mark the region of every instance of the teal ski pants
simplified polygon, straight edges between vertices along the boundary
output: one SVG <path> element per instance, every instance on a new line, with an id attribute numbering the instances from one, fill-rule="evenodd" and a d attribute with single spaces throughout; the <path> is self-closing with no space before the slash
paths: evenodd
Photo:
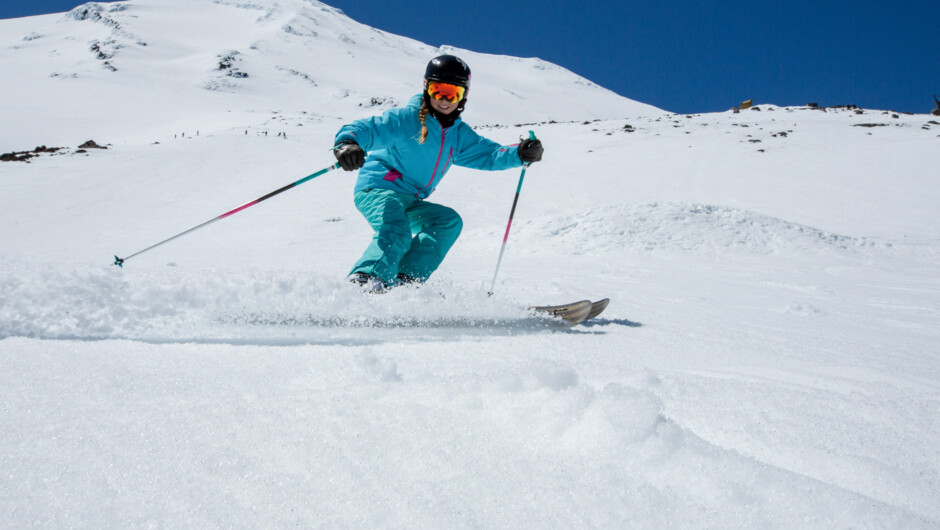
<path id="1" fill-rule="evenodd" d="M 462 220 L 453 209 L 390 190 L 378 189 L 368 189 L 356 193 L 353 201 L 375 232 L 372 240 L 362 256 L 352 269 L 351 273 L 360 272 L 376 276 L 391 286 L 399 273 L 424 282 L 438 267 L 461 232 Z"/>

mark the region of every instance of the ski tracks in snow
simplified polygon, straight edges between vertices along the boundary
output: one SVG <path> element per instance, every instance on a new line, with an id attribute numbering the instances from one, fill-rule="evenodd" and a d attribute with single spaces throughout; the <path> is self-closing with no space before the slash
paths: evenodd
<path id="1" fill-rule="evenodd" d="M 532 302 L 487 296 L 480 286 L 444 280 L 421 288 L 402 287 L 380 296 L 362 294 L 339 278 L 313 278 L 307 271 L 273 270 L 185 270 L 177 267 L 125 269 L 73 265 L 45 266 L 41 271 L 7 260 L 0 282 L 0 336 L 74 340 L 130 339 L 156 343 L 200 342 L 242 344 L 363 344 L 463 336 L 511 336 L 516 334 L 580 332 L 559 326 L 554 320 L 527 310 Z M 594 331 L 620 322 L 613 320 L 597 321 Z"/>

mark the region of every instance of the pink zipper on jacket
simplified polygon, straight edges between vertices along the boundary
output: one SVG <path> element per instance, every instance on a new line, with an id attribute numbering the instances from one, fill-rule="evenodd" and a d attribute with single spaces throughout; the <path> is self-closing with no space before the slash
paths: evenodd
<path id="1" fill-rule="evenodd" d="M 431 179 L 427 185 L 421 189 L 426 189 L 430 187 L 433 183 L 438 170 L 441 158 L 443 154 L 443 148 L 445 144 L 445 138 L 446 130 L 442 125 L 441 145 L 439 153 L 434 170 L 432 173 Z M 451 148 L 447 159 L 445 163 L 444 169 L 446 169 L 451 160 L 452 154 L 452 148 Z"/>

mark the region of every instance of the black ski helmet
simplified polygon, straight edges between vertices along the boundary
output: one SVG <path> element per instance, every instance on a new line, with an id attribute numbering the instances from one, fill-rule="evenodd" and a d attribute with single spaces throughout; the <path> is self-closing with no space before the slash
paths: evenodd
<path id="1" fill-rule="evenodd" d="M 471 72 L 469 67 L 464 61 L 457 57 L 452 55 L 441 55 L 433 59 L 428 63 L 425 74 L 425 79 L 429 81 L 434 81 L 452 84 L 462 86 L 466 88 L 470 87 Z"/>

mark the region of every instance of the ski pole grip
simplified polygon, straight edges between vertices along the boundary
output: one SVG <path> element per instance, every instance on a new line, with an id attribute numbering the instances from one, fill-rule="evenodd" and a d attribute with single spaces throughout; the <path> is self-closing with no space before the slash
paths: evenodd
<path id="1" fill-rule="evenodd" d="M 537 140 L 534 131 L 530 130 L 528 131 L 529 133 L 528 140 L 533 141 Z M 525 162 L 522 166 L 527 167 L 531 164 L 529 162 Z M 522 140 L 522 138 L 520 135 L 520 140 Z M 520 188 L 521 186 L 521 179 L 520 181 Z M 524 170 L 523 172 L 523 178 L 524 176 Z"/>

